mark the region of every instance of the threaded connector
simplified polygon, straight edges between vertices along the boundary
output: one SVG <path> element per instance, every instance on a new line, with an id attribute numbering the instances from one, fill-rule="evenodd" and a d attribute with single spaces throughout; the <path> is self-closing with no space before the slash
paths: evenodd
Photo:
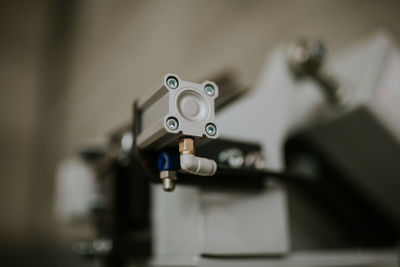
<path id="1" fill-rule="evenodd" d="M 194 138 L 190 137 L 184 137 L 179 139 L 179 149 L 180 155 L 194 155 L 195 153 L 195 147 Z"/>

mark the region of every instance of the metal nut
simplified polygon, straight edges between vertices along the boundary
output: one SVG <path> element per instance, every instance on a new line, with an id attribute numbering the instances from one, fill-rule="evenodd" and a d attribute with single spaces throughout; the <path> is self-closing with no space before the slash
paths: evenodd
<path id="1" fill-rule="evenodd" d="M 177 178 L 177 176 L 176 171 L 170 170 L 162 170 L 164 171 L 160 171 L 160 179 L 163 179 L 168 178 L 176 180 Z"/>

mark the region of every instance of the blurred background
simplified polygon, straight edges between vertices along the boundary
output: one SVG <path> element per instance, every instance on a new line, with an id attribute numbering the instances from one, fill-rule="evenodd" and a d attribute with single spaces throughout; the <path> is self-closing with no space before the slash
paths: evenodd
<path id="1" fill-rule="evenodd" d="M 57 163 L 63 158 L 74 155 L 82 141 L 103 136 L 131 119 L 131 109 L 134 99 L 167 72 L 177 73 L 186 80 L 198 81 L 213 77 L 227 70 L 233 70 L 241 82 L 249 87 L 255 84 L 267 53 L 278 44 L 299 37 L 315 37 L 324 40 L 330 51 L 335 51 L 350 42 L 383 27 L 391 30 L 395 37 L 400 33 L 399 1 L 192 1 L 59 1 L 38 0 L 34 1 L 2 1 L 0 12 L 0 62 L 1 104 L 0 197 L 0 250 L 4 256 L 22 262 L 29 258 L 45 262 L 59 262 L 50 258 L 66 257 L 65 266 L 74 265 L 76 260 L 69 252 L 70 244 L 66 240 L 79 233 L 58 228 L 53 215 L 54 205 L 54 179 Z M 41 260 L 42 252 L 50 257 Z M 29 257 L 23 259 L 19 255 Z"/>

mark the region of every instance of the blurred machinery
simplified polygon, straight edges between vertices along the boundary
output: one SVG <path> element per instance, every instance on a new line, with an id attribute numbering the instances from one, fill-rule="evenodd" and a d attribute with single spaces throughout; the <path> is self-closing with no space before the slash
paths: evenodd
<path id="1" fill-rule="evenodd" d="M 74 243 L 73 249 L 77 254 L 98 259 L 107 266 L 236 266 L 397 266 L 398 260 L 397 246 L 400 232 L 400 114 L 400 51 L 386 35 L 381 33 L 362 41 L 335 55 L 327 62 L 323 43 L 313 40 L 306 40 L 278 48 L 270 55 L 256 87 L 245 93 L 232 76 L 224 76 L 200 83 L 187 82 L 174 74 L 167 74 L 134 103 L 132 124 L 115 131 L 105 147 L 88 146 L 81 150 L 81 155 L 91 171 L 92 197 L 77 204 L 80 208 L 86 205 L 97 236 L 95 240 Z M 70 195 L 65 185 L 58 190 L 65 197 L 58 201 L 68 202 L 68 197 L 77 198 L 76 191 L 70 185 Z M 68 218 L 68 213 L 63 205 L 59 205 L 58 212 Z"/>

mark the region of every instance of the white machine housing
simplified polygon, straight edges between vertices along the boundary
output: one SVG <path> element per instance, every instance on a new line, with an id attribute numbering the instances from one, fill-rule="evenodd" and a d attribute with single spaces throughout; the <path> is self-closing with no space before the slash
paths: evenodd
<path id="1" fill-rule="evenodd" d="M 178 186 L 173 194 L 164 192 L 158 185 L 152 185 L 152 215 L 154 226 L 153 246 L 154 256 L 151 263 L 156 266 L 199 266 L 203 267 L 220 266 L 317 266 L 347 265 L 397 266 L 397 251 L 378 251 L 366 250 L 362 253 L 358 250 L 339 251 L 335 253 L 323 251 L 307 252 L 290 252 L 289 216 L 285 189 L 278 184 L 269 184 L 266 188 L 257 192 L 237 192 L 226 190 L 185 186 Z M 217 117 L 221 136 L 236 140 L 251 140 L 262 144 L 268 168 L 278 171 L 284 169 L 283 143 L 290 132 L 313 121 L 329 116 L 330 111 L 323 94 L 316 83 L 309 79 L 297 81 L 287 65 L 286 45 L 279 47 L 270 54 L 256 86 L 245 96 L 228 108 L 219 112 Z M 399 75 L 393 75 L 398 64 L 392 61 L 399 58 L 395 48 L 386 34 L 379 33 L 333 55 L 327 67 L 346 89 L 350 107 L 360 102 L 361 97 L 356 97 L 372 91 L 382 84 L 387 84 L 386 88 L 397 88 Z M 390 78 L 381 79 L 381 69 L 390 63 L 394 70 L 385 72 L 391 74 Z M 390 97 L 394 103 L 399 97 Z M 262 123 L 257 119 L 262 115 Z"/>

